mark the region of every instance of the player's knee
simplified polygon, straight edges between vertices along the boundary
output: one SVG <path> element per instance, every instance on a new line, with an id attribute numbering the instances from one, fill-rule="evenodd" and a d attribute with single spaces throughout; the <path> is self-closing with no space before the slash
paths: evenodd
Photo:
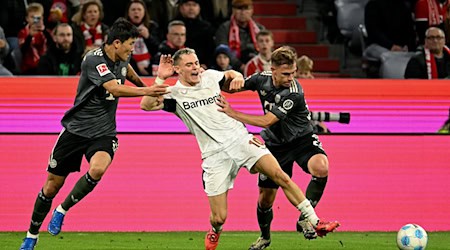
<path id="1" fill-rule="evenodd" d="M 309 170 L 312 175 L 318 177 L 327 177 L 328 175 L 328 171 L 329 167 L 328 160 L 324 155 L 320 155 L 320 154 L 315 156 L 308 162 L 309 168 Z"/>
<path id="2" fill-rule="evenodd" d="M 318 165 L 316 165 L 312 170 L 311 172 L 313 176 L 320 177 L 327 177 L 328 175 L 328 165 L 322 164 Z"/>
<path id="3" fill-rule="evenodd" d="M 89 174 L 92 178 L 92 179 L 96 180 L 100 180 L 106 171 L 106 168 L 97 167 L 91 166 L 89 170 Z"/>
<path id="4" fill-rule="evenodd" d="M 48 182 L 44 185 L 43 190 L 44 197 L 45 196 L 51 198 L 51 197 L 55 197 L 56 195 L 59 191 L 61 187 L 61 186 L 54 182 Z"/>

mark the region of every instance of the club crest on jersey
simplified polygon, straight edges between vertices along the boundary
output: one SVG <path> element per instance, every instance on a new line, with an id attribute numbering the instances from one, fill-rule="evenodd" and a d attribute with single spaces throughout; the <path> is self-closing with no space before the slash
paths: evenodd
<path id="1" fill-rule="evenodd" d="M 96 68 L 100 76 L 105 76 L 107 74 L 111 73 L 109 69 L 105 63 L 103 63 L 98 65 L 97 64 Z"/>
<path id="2" fill-rule="evenodd" d="M 294 104 L 292 100 L 288 99 L 286 99 L 283 103 L 282 105 L 285 110 L 289 110 L 292 109 L 293 105 Z"/>
<path id="3" fill-rule="evenodd" d="M 122 67 L 121 72 L 122 76 L 126 76 L 127 72 L 127 71 L 126 67 Z"/>

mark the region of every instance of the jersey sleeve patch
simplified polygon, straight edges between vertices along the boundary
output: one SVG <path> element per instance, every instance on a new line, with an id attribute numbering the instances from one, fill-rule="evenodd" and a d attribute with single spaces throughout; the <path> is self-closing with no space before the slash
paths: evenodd
<path id="1" fill-rule="evenodd" d="M 96 68 L 100 76 L 104 76 L 110 73 L 111 73 L 109 69 L 105 63 L 102 63 L 98 65 L 97 64 Z"/>
<path id="2" fill-rule="evenodd" d="M 295 105 L 294 104 L 293 100 L 289 99 L 285 99 L 282 104 L 283 109 L 288 110 L 293 109 L 291 108 Z"/>

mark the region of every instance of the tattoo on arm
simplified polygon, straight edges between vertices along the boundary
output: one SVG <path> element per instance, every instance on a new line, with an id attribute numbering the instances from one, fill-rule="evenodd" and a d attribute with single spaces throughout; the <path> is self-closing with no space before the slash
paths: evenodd
<path id="1" fill-rule="evenodd" d="M 128 67 L 127 74 L 126 78 L 136 86 L 139 87 L 146 87 L 146 85 L 141 79 L 130 65 Z"/>

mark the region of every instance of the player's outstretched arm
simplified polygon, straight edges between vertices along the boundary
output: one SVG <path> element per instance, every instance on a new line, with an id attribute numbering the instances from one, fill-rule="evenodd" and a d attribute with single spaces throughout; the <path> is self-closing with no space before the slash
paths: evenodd
<path id="1" fill-rule="evenodd" d="M 150 96 L 157 97 L 169 93 L 168 89 L 169 85 L 165 84 L 159 85 L 153 85 L 149 87 L 136 87 L 118 84 L 115 79 L 104 83 L 103 86 L 107 91 L 115 97 L 131 97 L 146 96 Z"/>
<path id="2" fill-rule="evenodd" d="M 130 64 L 128 64 L 127 68 L 127 72 L 126 79 L 133 83 L 135 86 L 140 87 L 145 87 L 147 86 L 138 75 Z"/>
<path id="3" fill-rule="evenodd" d="M 217 109 L 221 112 L 223 112 L 232 118 L 241 122 L 247 124 L 264 128 L 266 128 L 274 124 L 280 120 L 273 114 L 274 113 L 268 112 L 264 115 L 253 115 L 247 114 L 234 110 L 224 96 L 221 96 L 218 98 L 217 105 L 221 108 Z"/>
<path id="4" fill-rule="evenodd" d="M 225 82 L 222 88 L 223 91 L 228 93 L 232 93 L 241 91 L 245 90 L 244 88 L 244 84 L 245 82 L 242 74 L 241 73 L 234 70 L 229 70 L 224 72 L 225 78 Z"/>

